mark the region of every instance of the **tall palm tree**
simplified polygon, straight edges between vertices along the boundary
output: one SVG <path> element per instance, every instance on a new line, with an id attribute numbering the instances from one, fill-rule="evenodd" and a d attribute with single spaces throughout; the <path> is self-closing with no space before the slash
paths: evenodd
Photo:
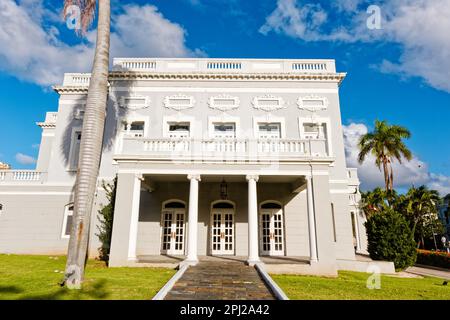
<path id="1" fill-rule="evenodd" d="M 413 187 L 409 190 L 405 197 L 406 203 L 406 213 L 407 217 L 410 221 L 412 227 L 413 235 L 417 233 L 416 230 L 419 226 L 420 231 L 418 237 L 418 245 L 420 245 L 420 240 L 421 238 L 423 243 L 423 226 L 430 223 L 428 222 L 437 218 L 438 205 L 441 201 L 439 194 L 436 190 L 429 190 L 426 186 L 422 186 L 418 188 Z"/>
<path id="2" fill-rule="evenodd" d="M 97 39 L 94 58 L 83 123 L 78 167 L 75 186 L 74 207 L 74 222 L 71 230 L 64 281 L 68 288 L 79 289 L 83 280 L 88 246 L 91 215 L 96 188 L 101 156 L 106 110 L 108 87 L 110 32 L 110 0 L 98 0 L 98 10 Z M 93 21 L 97 0 L 64 0 L 64 13 L 66 14 L 66 7 L 77 4 L 81 10 L 81 33 L 85 33 L 89 26 Z"/>
<path id="3" fill-rule="evenodd" d="M 395 158 L 402 164 L 402 157 L 411 160 L 412 156 L 411 152 L 404 143 L 402 139 L 409 138 L 411 135 L 408 129 L 397 125 L 390 125 L 385 121 L 375 120 L 375 130 L 366 134 L 361 137 L 359 143 L 360 152 L 358 156 L 359 163 L 362 164 L 369 153 L 371 153 L 375 158 L 375 162 L 378 168 L 381 170 L 381 165 L 383 168 L 386 190 L 393 190 L 394 182 L 392 163 Z"/>

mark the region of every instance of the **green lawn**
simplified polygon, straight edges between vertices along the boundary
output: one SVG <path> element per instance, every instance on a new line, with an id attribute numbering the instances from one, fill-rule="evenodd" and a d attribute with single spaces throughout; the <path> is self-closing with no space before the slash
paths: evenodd
<path id="1" fill-rule="evenodd" d="M 386 276 L 381 276 L 381 289 L 375 289 L 371 290 L 366 287 L 366 282 L 370 274 L 357 272 L 340 271 L 338 278 L 331 278 L 312 276 L 282 275 L 271 275 L 272 277 L 288 296 L 291 299 L 322 300 L 320 299 L 337 300 L 380 300 L 384 299 L 397 300 L 411 300 L 436 299 L 450 300 L 450 285 L 446 286 L 442 285 L 444 280 L 436 278 L 427 277 L 423 278 L 401 278 Z"/>
<path id="2" fill-rule="evenodd" d="M 89 261 L 86 269 L 85 282 L 82 290 L 68 290 L 57 285 L 63 278 L 63 272 L 65 264 L 65 257 L 10 255 L 0 255 L 0 299 L 129 299 L 151 299 L 157 292 L 171 277 L 176 270 L 161 268 L 107 268 L 103 262 L 97 261 Z"/>

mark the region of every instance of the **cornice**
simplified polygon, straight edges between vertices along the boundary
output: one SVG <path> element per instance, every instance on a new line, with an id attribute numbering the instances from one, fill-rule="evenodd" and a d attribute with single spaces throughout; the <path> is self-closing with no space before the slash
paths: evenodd
<path id="1" fill-rule="evenodd" d="M 36 122 L 36 125 L 42 128 L 56 128 L 56 123 L 52 123 L 40 122 Z"/>
<path id="2" fill-rule="evenodd" d="M 337 82 L 339 86 L 346 77 L 346 73 L 271 73 L 191 73 L 166 73 L 144 72 L 135 72 L 113 71 L 109 73 L 109 81 L 146 80 L 163 80 L 167 81 L 174 80 L 210 80 L 225 81 L 229 80 L 252 81 L 319 81 Z M 53 89 L 60 94 L 87 94 L 89 86 L 85 85 L 73 85 L 65 86 L 63 85 L 53 86 Z"/>

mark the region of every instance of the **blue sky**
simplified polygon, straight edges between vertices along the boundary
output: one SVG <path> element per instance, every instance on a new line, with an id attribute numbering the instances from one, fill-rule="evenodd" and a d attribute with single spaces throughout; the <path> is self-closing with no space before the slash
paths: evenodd
<path id="1" fill-rule="evenodd" d="M 415 155 L 413 161 L 402 166 L 396 166 L 398 189 L 404 189 L 411 185 L 426 184 L 445 193 L 450 192 L 450 58 L 450 45 L 446 35 L 450 29 L 450 0 L 406 0 L 390 1 L 338 0 L 334 1 L 292 0 L 179 0 L 125 1 L 113 0 L 112 56 L 152 56 L 163 57 L 204 56 L 222 58 L 336 58 L 337 70 L 349 73 L 341 88 L 341 107 L 349 166 L 359 166 L 355 160 L 357 138 L 372 127 L 375 118 L 405 126 L 411 130 L 412 138 L 406 142 Z M 58 95 L 51 90 L 51 84 L 61 83 L 63 72 L 89 72 L 95 33 L 92 29 L 85 38 L 78 37 L 60 20 L 61 1 L 47 0 L 2 0 L 0 6 L 0 109 L 2 113 L 0 131 L 0 161 L 9 163 L 15 168 L 33 168 L 40 140 L 40 129 L 34 122 L 43 120 L 46 111 L 56 111 Z M 382 185 L 382 174 L 369 163 L 359 169 L 364 188 Z M 366 9 L 373 4 L 380 6 L 381 30 L 367 28 L 366 19 L 372 16 Z"/>

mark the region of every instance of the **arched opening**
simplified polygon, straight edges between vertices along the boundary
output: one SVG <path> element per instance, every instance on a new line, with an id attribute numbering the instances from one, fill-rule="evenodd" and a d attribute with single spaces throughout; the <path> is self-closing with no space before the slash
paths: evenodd
<path id="1" fill-rule="evenodd" d="M 260 239 L 260 247 L 261 255 L 276 256 L 284 255 L 284 225 L 283 208 L 281 202 L 270 200 L 269 201 L 265 201 L 260 204 L 260 217 L 259 221 Z"/>
<path id="2" fill-rule="evenodd" d="M 211 255 L 230 255 L 234 254 L 235 241 L 234 236 L 235 233 L 234 228 L 234 222 L 235 206 L 234 202 L 227 200 L 220 200 L 212 202 L 211 206 Z"/>
<path id="3" fill-rule="evenodd" d="M 185 230 L 185 222 L 186 204 L 184 201 L 176 199 L 166 200 L 162 205 L 161 222 L 162 233 L 161 231 L 161 251 L 163 254 L 178 255 L 184 254 Z"/>

